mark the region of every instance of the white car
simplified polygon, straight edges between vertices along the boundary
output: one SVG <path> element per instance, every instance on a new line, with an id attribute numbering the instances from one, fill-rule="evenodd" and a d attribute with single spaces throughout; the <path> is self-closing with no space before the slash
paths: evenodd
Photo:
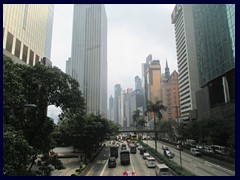
<path id="1" fill-rule="evenodd" d="M 146 160 L 146 161 L 145 163 L 147 167 L 156 167 L 156 162 L 155 158 L 151 157 L 147 157 Z"/>
<path id="2" fill-rule="evenodd" d="M 190 153 L 195 156 L 201 156 L 201 153 L 199 149 L 195 148 L 190 148 Z"/>
<path id="3" fill-rule="evenodd" d="M 150 154 L 148 153 L 144 153 L 142 156 L 143 159 L 147 159 L 145 158 L 150 157 Z"/>

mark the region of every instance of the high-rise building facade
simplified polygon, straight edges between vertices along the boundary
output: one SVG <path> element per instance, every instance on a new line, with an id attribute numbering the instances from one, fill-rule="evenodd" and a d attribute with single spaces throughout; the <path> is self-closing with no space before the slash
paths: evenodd
<path id="1" fill-rule="evenodd" d="M 135 76 L 135 90 L 142 90 L 142 85 L 141 80 L 139 76 Z"/>
<path id="2" fill-rule="evenodd" d="M 99 113 L 106 117 L 107 115 L 107 20 L 106 13 L 104 5 L 100 4 L 75 4 L 74 7 L 73 21 L 72 42 L 72 50 L 71 54 L 72 66 L 72 77 L 78 81 L 80 85 L 80 89 L 86 102 L 86 107 L 88 112 Z"/>
<path id="3" fill-rule="evenodd" d="M 193 13 L 194 23 L 195 37 L 197 52 L 197 57 L 199 77 L 200 86 L 202 87 L 212 80 L 225 73 L 235 68 L 235 6 L 231 5 L 219 4 L 193 4 Z"/>
<path id="4" fill-rule="evenodd" d="M 167 68 L 165 68 L 165 74 L 162 75 L 162 98 L 163 104 L 166 108 L 166 111 L 163 111 L 163 119 L 165 120 L 172 121 L 178 121 L 178 120 L 180 116 L 179 95 L 178 78 L 178 74 L 175 70 L 170 76 L 169 73 L 169 69 Z"/>
<path id="5" fill-rule="evenodd" d="M 70 56 L 66 62 L 66 72 L 65 70 L 66 74 L 67 74 L 71 76 L 72 76 L 72 62 Z"/>
<path id="6" fill-rule="evenodd" d="M 122 90 L 121 87 L 121 85 L 120 84 L 116 84 L 114 88 L 114 123 L 115 121 L 118 125 L 120 121 L 119 117 L 120 115 L 119 109 L 120 109 L 119 105 L 120 101 L 119 103 L 119 99 L 121 95 Z"/>
<path id="7" fill-rule="evenodd" d="M 150 64 L 152 63 L 152 56 L 150 53 L 146 58 L 146 62 L 142 64 L 142 76 L 144 84 L 143 90 L 144 100 L 144 104 L 143 109 L 145 112 L 147 101 L 149 100 L 148 95 L 148 87 L 147 76 Z"/>
<path id="8" fill-rule="evenodd" d="M 11 57 L 15 62 L 23 64 L 35 65 L 39 62 L 42 62 L 50 66 L 51 52 L 52 31 L 53 25 L 54 5 L 44 4 L 3 4 L 3 50 L 4 54 Z"/>
<path id="9" fill-rule="evenodd" d="M 110 120 L 114 120 L 114 100 L 112 96 L 112 94 L 109 99 L 109 118 Z"/>
<path id="10" fill-rule="evenodd" d="M 158 60 L 153 60 L 149 67 L 148 71 L 147 72 L 147 76 L 148 94 L 148 100 L 152 102 L 156 102 L 162 99 L 161 96 L 161 70 L 160 61 Z"/>
<path id="11" fill-rule="evenodd" d="M 178 77 L 179 83 L 180 107 L 181 115 L 181 119 L 188 121 L 189 119 L 189 115 L 190 111 L 196 109 L 196 98 L 195 94 L 199 89 L 199 83 L 197 63 L 196 50 L 194 32 L 193 22 L 192 9 L 192 5 L 188 4 L 177 4 L 174 9 L 171 16 L 172 24 L 174 24 L 175 28 L 176 49 L 177 53 L 177 58 L 179 78 Z"/>
<path id="12" fill-rule="evenodd" d="M 198 67 L 199 79 L 201 89 L 197 93 L 198 120 L 211 119 L 226 119 L 226 114 L 231 114 L 234 118 L 235 112 L 235 4 L 193 4 L 193 17 L 196 45 L 196 50 Z M 227 108 L 227 113 L 225 112 Z"/>

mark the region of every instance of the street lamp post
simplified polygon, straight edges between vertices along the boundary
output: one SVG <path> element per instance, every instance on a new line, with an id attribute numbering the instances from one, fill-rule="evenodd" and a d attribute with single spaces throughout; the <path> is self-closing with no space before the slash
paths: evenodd
<path id="1" fill-rule="evenodd" d="M 179 149 L 180 157 L 180 164 L 182 168 L 182 163 L 181 150 L 181 145 L 179 145 Z M 174 107 L 177 109 L 177 123 L 179 123 L 179 119 L 178 112 L 179 107 L 177 106 Z"/>
<path id="2" fill-rule="evenodd" d="M 180 164 L 182 168 L 182 164 L 181 151 L 181 146 L 179 150 L 180 154 Z"/>

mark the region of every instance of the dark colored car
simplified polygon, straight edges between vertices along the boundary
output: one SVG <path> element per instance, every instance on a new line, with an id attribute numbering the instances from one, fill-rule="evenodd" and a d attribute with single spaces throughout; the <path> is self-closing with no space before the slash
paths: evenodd
<path id="1" fill-rule="evenodd" d="M 163 145 L 162 148 L 163 151 L 168 150 L 169 150 L 167 146 Z"/>
<path id="2" fill-rule="evenodd" d="M 141 148 L 140 151 L 140 155 L 142 155 L 147 152 L 145 148 Z"/>
<path id="3" fill-rule="evenodd" d="M 182 151 L 183 151 L 183 147 L 182 149 L 181 145 L 177 145 L 176 148 L 177 150 Z"/>
<path id="4" fill-rule="evenodd" d="M 116 158 L 114 157 L 110 157 L 108 161 L 108 165 L 109 169 L 111 167 L 116 167 Z"/>
<path id="5" fill-rule="evenodd" d="M 169 158 L 172 158 L 176 155 L 175 154 L 168 150 L 165 150 L 164 153 L 165 156 Z"/>

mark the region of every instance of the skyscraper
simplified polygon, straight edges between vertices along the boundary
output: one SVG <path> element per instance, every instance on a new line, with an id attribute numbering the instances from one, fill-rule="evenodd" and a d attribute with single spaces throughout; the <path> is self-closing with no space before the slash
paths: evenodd
<path id="1" fill-rule="evenodd" d="M 54 5 L 42 4 L 4 4 L 3 7 L 3 51 L 4 55 L 10 56 L 14 61 L 18 63 L 25 64 L 34 65 L 41 61 L 45 64 L 48 65 L 51 58 L 51 49 L 52 33 L 53 21 L 54 9 Z"/>
<path id="2" fill-rule="evenodd" d="M 114 120 L 114 100 L 112 96 L 112 94 L 109 99 L 109 118 L 110 120 Z"/>
<path id="3" fill-rule="evenodd" d="M 66 69 L 65 73 L 71 76 L 72 76 L 72 62 L 70 56 L 66 62 Z"/>
<path id="4" fill-rule="evenodd" d="M 120 99 L 119 101 L 121 94 L 121 90 L 122 92 L 121 86 L 120 84 L 116 84 L 114 88 L 114 120 L 118 125 L 120 122 L 120 118 L 119 120 L 120 114 L 120 107 L 119 103 L 120 105 Z"/>
<path id="5" fill-rule="evenodd" d="M 107 117 L 107 20 L 106 13 L 104 5 L 98 4 L 75 4 L 74 7 L 73 21 L 72 42 L 72 51 L 71 55 L 72 63 L 72 77 L 78 81 L 80 85 L 80 89 L 85 99 L 87 110 L 88 112 L 99 113 L 106 117 Z"/>
<path id="6" fill-rule="evenodd" d="M 152 62 L 152 56 L 153 55 L 149 54 L 146 59 L 146 62 L 142 64 L 142 73 L 144 85 L 143 91 L 144 89 L 143 95 L 144 93 L 144 104 L 143 109 L 145 112 L 147 102 L 149 98 L 148 97 L 148 88 L 147 79 L 147 75 L 149 67 Z"/>
<path id="7" fill-rule="evenodd" d="M 211 117 L 215 119 L 224 118 L 225 115 L 224 110 L 228 109 L 228 114 L 232 113 L 234 117 L 235 111 L 234 107 L 235 105 L 235 4 L 193 4 L 193 18 L 195 35 L 197 60 L 200 86 L 202 89 L 197 92 L 197 96 L 198 119 L 202 120 Z"/>
<path id="8" fill-rule="evenodd" d="M 187 121 L 189 120 L 189 115 L 190 111 L 196 109 L 196 98 L 195 94 L 199 89 L 199 82 L 197 64 L 196 52 L 194 32 L 193 23 L 192 9 L 192 5 L 188 4 L 177 4 L 174 9 L 171 16 L 172 24 L 174 24 L 175 28 L 176 47 L 177 51 L 177 57 L 179 77 L 179 87 L 180 103 L 181 119 Z"/>
<path id="9" fill-rule="evenodd" d="M 147 76 L 148 92 L 148 100 L 152 102 L 156 102 L 160 100 L 162 100 L 161 95 L 161 70 L 160 61 L 158 60 L 153 60 L 149 67 L 149 68 L 147 72 Z"/>

